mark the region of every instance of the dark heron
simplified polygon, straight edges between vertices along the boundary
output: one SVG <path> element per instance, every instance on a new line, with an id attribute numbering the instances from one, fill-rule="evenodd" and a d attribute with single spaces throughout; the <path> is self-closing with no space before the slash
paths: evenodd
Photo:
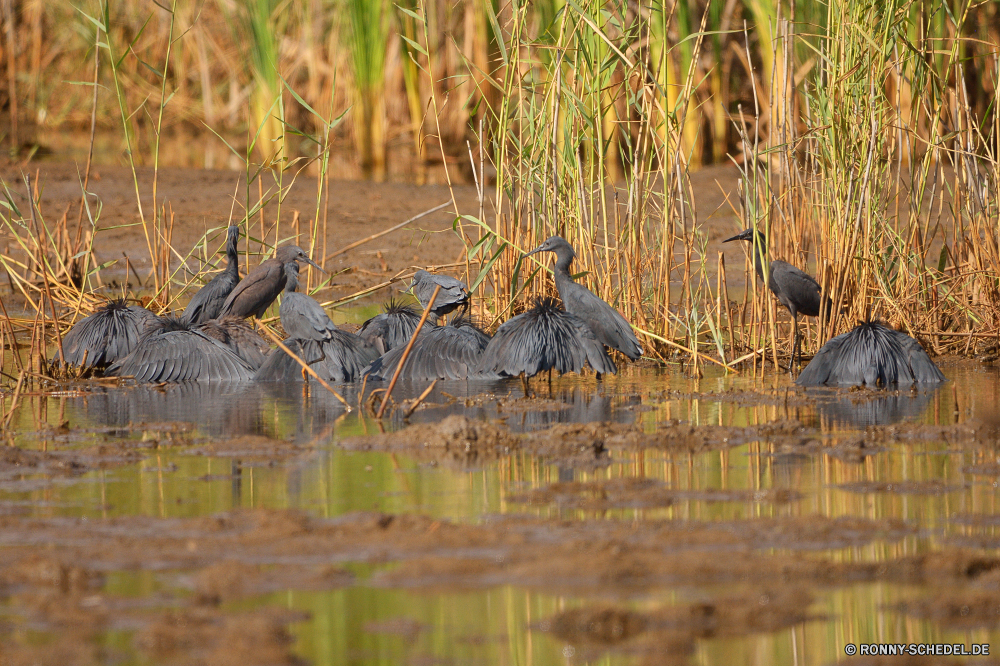
<path id="1" fill-rule="evenodd" d="M 464 316 L 458 316 L 446 325 L 422 331 L 417 337 L 400 374 L 400 378 L 415 380 L 454 379 L 467 379 L 474 376 L 481 356 L 491 338 Z M 394 348 L 376 360 L 366 369 L 365 374 L 372 380 L 389 380 L 393 376 L 405 349 L 405 343 Z"/>
<path id="2" fill-rule="evenodd" d="M 127 356 L 109 367 L 106 374 L 110 376 L 134 377 L 136 381 L 154 383 L 192 381 L 247 381 L 253 377 L 254 369 L 226 345 L 174 318 L 160 318 L 146 329 L 134 350 Z"/>
<path id="3" fill-rule="evenodd" d="M 293 245 L 278 248 L 275 257 L 264 261 L 244 278 L 227 297 L 223 305 L 221 315 L 245 318 L 252 316 L 260 318 L 285 287 L 286 281 L 285 265 L 291 262 L 303 261 L 322 271 L 321 267 L 308 257 L 300 247 Z"/>
<path id="4" fill-rule="evenodd" d="M 255 370 L 260 367 L 271 350 L 270 344 L 254 330 L 246 320 L 236 317 L 223 317 L 219 319 L 212 319 L 195 327 L 199 332 L 224 344 Z"/>
<path id="5" fill-rule="evenodd" d="M 422 315 L 410 306 L 390 301 L 382 307 L 385 311 L 365 321 L 357 333 L 370 344 L 382 355 L 399 346 L 405 346 L 408 342 L 420 321 Z M 430 331 L 433 327 L 433 323 L 425 321 L 424 329 Z"/>
<path id="6" fill-rule="evenodd" d="M 772 260 L 769 264 L 768 288 L 791 313 L 793 320 L 793 344 L 791 360 L 789 367 L 790 372 L 798 353 L 800 340 L 797 321 L 799 315 L 812 316 L 820 316 L 821 306 L 828 317 L 832 309 L 832 302 L 821 294 L 821 287 L 815 279 L 801 270 L 784 261 Z M 750 228 L 722 242 L 740 241 L 752 241 L 755 271 L 760 279 L 764 280 L 762 257 L 767 251 L 765 238 L 758 231 L 754 242 L 754 230 Z"/>
<path id="7" fill-rule="evenodd" d="M 128 305 L 125 299 L 111 301 L 91 315 L 76 323 L 63 338 L 63 347 L 64 361 L 70 365 L 103 368 L 127 356 L 136 346 L 146 325 L 155 321 L 159 318 L 147 309 L 133 305 Z"/>
<path id="8" fill-rule="evenodd" d="M 239 270 L 239 257 L 237 247 L 239 236 L 239 226 L 233 225 L 228 228 L 226 251 L 228 262 L 226 269 L 215 277 L 197 292 L 186 307 L 181 319 L 185 324 L 198 325 L 218 317 L 227 298 L 240 281 Z"/>
<path id="9" fill-rule="evenodd" d="M 866 385 L 870 387 L 882 387 L 890 385 L 934 384 L 947 380 L 917 341 L 904 333 L 893 330 L 878 321 L 861 322 L 855 329 L 827 341 L 799 376 L 796 383 L 803 386 L 833 385 L 846 386 Z"/>
<path id="10" fill-rule="evenodd" d="M 466 284 L 460 280 L 446 275 L 433 275 L 425 270 L 420 270 L 415 273 L 411 287 L 411 291 L 419 302 L 422 308 L 426 308 L 433 295 L 436 286 L 441 286 L 440 291 L 431 310 L 431 314 L 438 318 L 446 315 L 458 308 L 468 309 L 470 295 Z"/>
<path id="11" fill-rule="evenodd" d="M 636 360 L 641 357 L 643 350 L 629 323 L 618 311 L 581 284 L 575 283 L 568 270 L 575 256 L 574 248 L 563 237 L 553 236 L 524 256 L 530 256 L 540 252 L 554 252 L 557 258 L 554 268 L 554 277 L 557 289 L 566 311 L 578 318 L 588 325 L 601 343 L 621 352 L 631 359 Z"/>
<path id="12" fill-rule="evenodd" d="M 358 337 L 347 332 L 339 331 L 340 334 L 327 341 L 306 340 L 290 338 L 282 341 L 291 351 L 310 366 L 324 381 L 340 383 L 352 382 L 360 378 L 363 371 L 378 355 L 374 349 Z M 298 363 L 279 348 L 272 351 L 265 360 L 255 376 L 255 380 L 261 382 L 283 382 L 304 381 L 304 372 Z"/>
<path id="13" fill-rule="evenodd" d="M 378 356 L 376 350 L 358 336 L 339 330 L 316 300 L 307 295 L 296 292 L 298 281 L 298 264 L 293 260 L 285 265 L 286 283 L 279 311 L 283 328 L 289 337 L 284 343 L 326 381 L 351 382 L 358 378 L 365 367 Z M 304 373 L 300 365 L 280 349 L 272 352 L 255 376 L 258 381 L 288 381 Z"/>
<path id="14" fill-rule="evenodd" d="M 580 318 L 558 307 L 553 298 L 540 298 L 533 308 L 510 319 L 500 326 L 482 354 L 478 371 L 487 376 L 494 375 L 529 378 L 543 371 L 554 370 L 560 373 L 580 372 L 586 363 L 598 374 L 616 373 L 617 368 L 593 330 Z"/>

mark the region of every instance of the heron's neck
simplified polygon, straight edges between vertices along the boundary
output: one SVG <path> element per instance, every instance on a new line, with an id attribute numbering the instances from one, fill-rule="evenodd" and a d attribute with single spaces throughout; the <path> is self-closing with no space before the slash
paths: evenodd
<path id="1" fill-rule="evenodd" d="M 572 255 L 558 255 L 556 263 L 554 267 L 554 280 L 556 284 L 557 291 L 560 293 L 560 297 L 565 301 L 563 294 L 564 288 L 574 282 L 569 272 L 569 267 L 572 261 Z"/>
<path id="2" fill-rule="evenodd" d="M 238 267 L 239 255 L 236 244 L 235 242 L 227 245 L 227 257 L 228 261 L 227 270 L 230 274 L 238 275 Z"/>
<path id="3" fill-rule="evenodd" d="M 569 279 L 569 269 L 573 259 L 573 254 L 569 252 L 561 252 L 557 254 L 557 259 L 554 266 L 554 272 L 557 274 L 562 273 Z"/>

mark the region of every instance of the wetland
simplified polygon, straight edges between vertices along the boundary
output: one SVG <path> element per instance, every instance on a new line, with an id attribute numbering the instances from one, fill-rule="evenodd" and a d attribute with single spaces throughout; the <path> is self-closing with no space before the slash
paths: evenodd
<path id="1" fill-rule="evenodd" d="M 949 383 L 931 392 L 797 389 L 784 374 L 755 379 L 718 371 L 695 379 L 673 369 L 631 366 L 606 379 L 572 375 L 534 383 L 527 399 L 519 382 L 440 382 L 408 419 L 376 420 L 358 408 L 350 412 L 317 385 L 284 386 L 187 384 L 141 387 L 73 383 L 22 397 L 13 412 L 0 467 L 0 581 L 4 664 L 437 663 L 631 664 L 636 663 L 833 663 L 850 643 L 990 643 L 998 629 L 1000 425 L 994 418 L 999 374 L 991 365 L 944 360 Z M 424 387 L 400 385 L 398 400 L 413 399 Z"/>

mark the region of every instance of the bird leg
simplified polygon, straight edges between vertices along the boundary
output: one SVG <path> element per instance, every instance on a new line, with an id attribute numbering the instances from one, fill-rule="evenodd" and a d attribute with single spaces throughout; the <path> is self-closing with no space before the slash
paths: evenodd
<path id="1" fill-rule="evenodd" d="M 524 372 L 523 371 L 520 375 L 521 382 L 524 395 L 525 399 L 529 397 L 529 384 Z"/>
<path id="2" fill-rule="evenodd" d="M 791 375 L 796 367 L 796 356 L 799 352 L 799 346 L 800 342 L 799 337 L 799 333 L 797 323 L 797 312 L 793 316 L 793 345 L 792 354 L 789 366 L 789 372 Z"/>

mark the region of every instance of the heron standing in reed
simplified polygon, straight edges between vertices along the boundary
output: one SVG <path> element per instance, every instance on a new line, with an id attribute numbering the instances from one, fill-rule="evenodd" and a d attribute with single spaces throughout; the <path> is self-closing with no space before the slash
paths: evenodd
<path id="1" fill-rule="evenodd" d="M 533 308 L 512 318 L 501 325 L 482 353 L 478 371 L 483 376 L 520 377 L 527 396 L 527 379 L 541 372 L 555 370 L 560 373 L 579 372 L 588 364 L 597 374 L 616 373 L 617 368 L 593 330 L 584 320 L 557 306 L 554 299 L 542 298 L 537 300 Z"/>
<path id="2" fill-rule="evenodd" d="M 155 322 L 158 318 L 154 313 L 140 306 L 131 305 L 123 298 L 110 301 L 91 315 L 77 322 L 63 337 L 62 352 L 64 362 L 70 365 L 101 368 L 108 366 L 125 357 L 136 347 L 147 324 Z"/>
<path id="3" fill-rule="evenodd" d="M 917 340 L 902 332 L 896 331 L 877 321 L 865 321 L 848 332 L 833 338 L 824 345 L 798 377 L 796 383 L 802 386 L 817 386 L 822 385 L 884 387 L 891 385 L 936 384 L 947 380 Z"/>
<path id="4" fill-rule="evenodd" d="M 600 343 L 617 350 L 633 360 L 637 360 L 642 356 L 643 350 L 629 323 L 618 311 L 581 284 L 575 282 L 568 271 L 576 252 L 566 240 L 558 236 L 552 236 L 539 246 L 525 255 L 530 256 L 540 252 L 552 252 L 556 254 L 556 262 L 554 268 L 554 277 L 557 289 L 566 311 L 583 321 L 593 332 Z"/>
<path id="5" fill-rule="evenodd" d="M 759 231 L 755 233 L 752 227 L 722 242 L 747 241 L 752 245 L 754 268 L 759 278 L 766 283 L 769 289 L 790 312 L 793 320 L 793 344 L 791 360 L 788 370 L 792 371 L 799 350 L 800 338 L 797 323 L 798 315 L 819 316 L 822 308 L 828 317 L 832 309 L 832 303 L 829 298 L 822 295 L 819 283 L 812 277 L 801 270 L 784 261 L 774 260 L 768 262 L 768 275 L 766 281 L 764 275 L 764 262 L 763 257 L 767 251 L 766 241 Z"/>

